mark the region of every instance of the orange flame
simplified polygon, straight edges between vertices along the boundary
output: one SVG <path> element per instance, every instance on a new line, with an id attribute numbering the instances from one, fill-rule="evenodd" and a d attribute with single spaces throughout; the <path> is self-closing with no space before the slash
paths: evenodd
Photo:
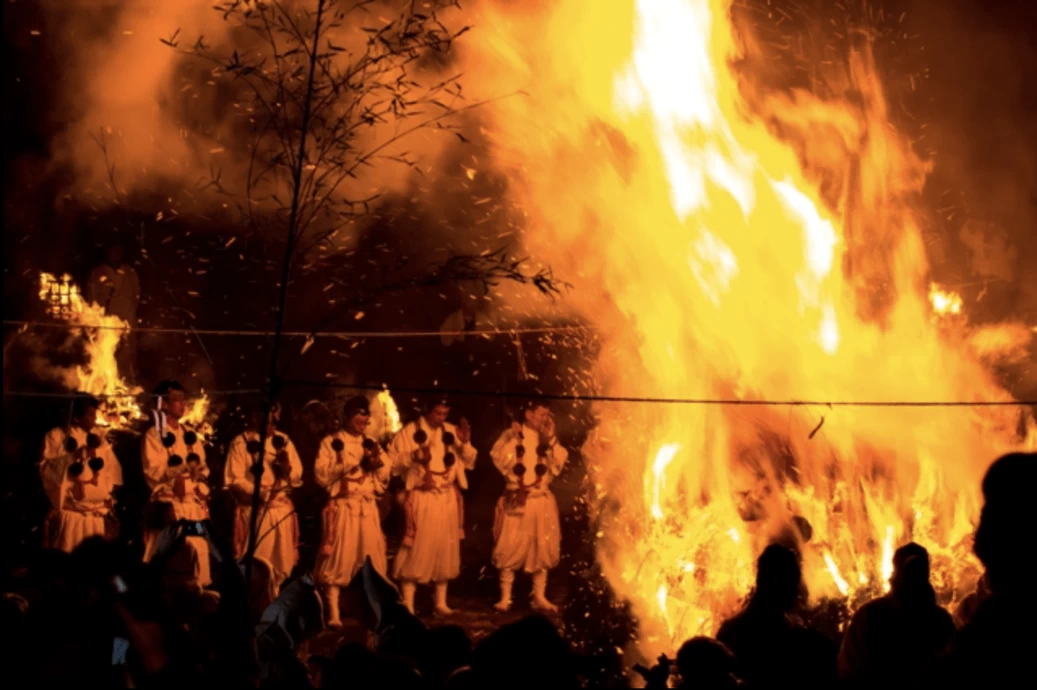
<path id="1" fill-rule="evenodd" d="M 210 399 L 202 389 L 199 397 L 192 399 L 180 421 L 196 431 L 203 439 L 208 439 L 212 437 L 214 433 L 213 424 L 214 420 L 212 415 L 210 415 Z"/>
<path id="2" fill-rule="evenodd" d="M 132 421 L 145 418 L 135 397 L 142 392 L 139 387 L 129 385 L 119 374 L 116 353 L 121 340 L 129 330 L 129 325 L 116 316 L 106 314 L 104 309 L 95 303 L 85 303 L 78 287 L 66 273 L 59 280 L 49 273 L 41 273 L 39 297 L 47 304 L 49 314 L 79 327 L 72 332 L 82 337 L 87 363 L 76 367 L 67 382 L 75 389 L 99 397 L 102 401 L 99 425 L 127 428 Z"/>
<path id="3" fill-rule="evenodd" d="M 845 76 L 852 98 L 766 93 L 732 66 L 742 50 L 729 17 L 730 0 L 628 0 L 609 3 L 563 0 L 543 12 L 501 14 L 485 9 L 466 72 L 490 97 L 512 89 L 523 96 L 494 102 L 486 128 L 497 168 L 507 171 L 510 193 L 527 218 L 524 242 L 529 253 L 549 265 L 573 267 L 567 307 L 596 327 L 603 343 L 592 376 L 605 395 L 758 400 L 1011 401 L 982 363 L 928 318 L 942 307 L 925 295 L 928 268 L 915 207 L 928 167 L 892 127 L 868 45 L 850 53 Z M 631 603 L 640 625 L 639 649 L 651 659 L 696 633 L 710 634 L 736 608 L 754 579 L 754 558 L 778 535 L 800 540 L 810 597 L 842 599 L 852 606 L 887 587 L 895 547 L 914 539 L 931 550 L 936 589 L 948 604 L 969 591 L 979 574 L 969 544 L 982 474 L 991 458 L 1020 444 L 1018 411 L 1012 408 L 918 407 L 637 406 L 602 403 L 594 409 L 600 424 L 584 446 L 598 515 L 598 559 L 615 590 Z M 782 139 L 767 127 L 779 123 Z"/>
<path id="4" fill-rule="evenodd" d="M 936 314 L 941 315 L 958 315 L 962 313 L 962 298 L 956 293 L 943 290 L 935 283 L 930 284 L 929 298 L 931 303 Z"/>

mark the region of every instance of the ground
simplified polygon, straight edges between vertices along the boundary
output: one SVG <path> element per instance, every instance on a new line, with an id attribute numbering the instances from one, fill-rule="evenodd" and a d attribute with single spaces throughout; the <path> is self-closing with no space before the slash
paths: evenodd
<path id="1" fill-rule="evenodd" d="M 441 625 L 459 625 L 467 632 L 472 642 L 476 644 L 502 625 L 518 620 L 534 612 L 526 601 L 516 601 L 511 610 L 505 614 L 494 610 L 491 601 L 455 595 L 450 596 L 449 602 L 456 612 L 449 616 L 437 616 L 432 610 L 430 601 L 423 601 L 423 592 L 419 590 L 418 599 L 418 615 L 429 628 Z M 354 621 L 345 621 L 342 630 L 325 630 L 309 643 L 308 654 L 330 657 L 343 642 L 367 642 L 367 633 L 359 623 Z M 548 618 L 560 626 L 562 622 L 560 613 L 548 614 Z M 426 598 L 430 598 L 431 592 L 424 592 Z"/>

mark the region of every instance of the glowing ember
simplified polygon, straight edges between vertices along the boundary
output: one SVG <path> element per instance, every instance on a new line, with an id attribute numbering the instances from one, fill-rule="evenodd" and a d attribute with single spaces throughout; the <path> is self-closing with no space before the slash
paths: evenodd
<path id="1" fill-rule="evenodd" d="M 603 395 L 759 400 L 876 401 L 1011 401 L 983 364 L 931 321 L 932 308 L 954 310 L 954 300 L 930 304 L 924 290 L 929 272 L 915 208 L 928 168 L 893 129 L 867 44 L 849 55 L 842 92 L 825 101 L 806 93 L 778 94 L 757 88 L 751 74 L 733 72 L 742 49 L 729 18 L 730 0 L 625 0 L 603 5 L 592 0 L 561 0 L 546 11 L 501 17 L 484 8 L 478 58 L 468 62 L 496 91 L 521 90 L 525 96 L 491 104 L 494 163 L 510 173 L 509 190 L 527 218 L 524 243 L 546 265 L 578 266 L 566 304 L 595 329 L 602 345 L 591 375 Z M 981 476 L 995 455 L 1020 446 L 1018 408 L 646 405 L 597 404 L 594 411 L 599 423 L 584 447 L 598 520 L 598 558 L 614 590 L 631 603 L 640 628 L 639 650 L 650 659 L 698 633 L 711 634 L 738 606 L 754 580 L 754 558 L 775 537 L 800 542 L 810 600 L 835 599 L 853 607 L 887 587 L 894 549 L 913 539 L 929 549 L 940 600 L 950 605 L 971 590 L 980 572 L 969 547 Z"/>
<path id="2" fill-rule="evenodd" d="M 142 389 L 127 384 L 119 374 L 116 353 L 121 340 L 129 330 L 128 324 L 115 316 L 106 314 L 104 309 L 95 303 L 85 303 L 78 288 L 67 274 L 58 280 L 51 274 L 41 272 L 39 297 L 48 304 L 48 314 L 79 327 L 72 332 L 81 337 L 87 361 L 85 365 L 76 367 L 67 382 L 71 388 L 97 396 L 102 402 L 99 424 L 107 426 L 126 427 L 134 420 L 145 418 L 135 398 Z"/>
<path id="3" fill-rule="evenodd" d="M 962 311 L 962 299 L 958 294 L 940 289 L 934 282 L 930 287 L 929 298 L 935 312 L 939 315 L 959 315 Z"/>

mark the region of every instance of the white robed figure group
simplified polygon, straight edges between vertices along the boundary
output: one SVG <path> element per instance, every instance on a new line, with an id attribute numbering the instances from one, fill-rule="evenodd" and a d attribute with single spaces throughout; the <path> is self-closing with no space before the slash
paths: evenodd
<path id="1" fill-rule="evenodd" d="M 467 421 L 448 423 L 449 403 L 439 398 L 427 406 L 423 415 L 402 427 L 386 448 L 365 435 L 372 419 L 368 399 L 359 395 L 346 402 L 343 427 L 321 440 L 314 466 L 315 479 L 329 496 L 322 515 L 322 537 L 313 574 L 323 593 L 328 625 L 340 626 L 340 588 L 348 585 L 369 559 L 376 571 L 399 582 L 404 606 L 413 613 L 418 585 L 433 585 L 435 612 L 452 614 L 447 601 L 448 583 L 460 575 L 465 518 L 463 492 L 478 457 Z M 533 578 L 532 605 L 538 610 L 557 610 L 546 597 L 547 572 L 559 564 L 561 532 L 557 504 L 549 485 L 563 470 L 568 453 L 556 440 L 554 418 L 543 404 L 531 404 L 494 445 L 490 456 L 507 483 L 495 509 L 493 564 L 499 570 L 501 597 L 495 608 L 505 612 L 512 604 L 512 585 L 517 571 L 529 573 Z M 246 556 L 251 536 L 255 541 L 254 556 L 270 573 L 271 594 L 275 596 L 298 562 L 299 526 L 290 491 L 302 485 L 303 467 L 293 442 L 277 428 L 281 410 L 275 405 L 266 419 L 253 414 L 249 428 L 230 442 L 222 483 L 234 499 L 233 556 L 240 560 Z M 41 479 L 53 507 L 45 525 L 46 544 L 70 552 L 90 536 L 114 536 L 114 490 L 123 483 L 122 468 L 96 421 L 99 401 L 83 394 L 75 399 L 69 425 L 52 430 L 45 439 L 40 466 Z M 150 494 L 146 512 L 144 561 L 155 558 L 163 530 L 173 524 L 208 522 L 210 492 L 204 439 L 181 422 L 186 412 L 185 390 L 177 381 L 166 380 L 155 391 L 154 424 L 143 434 L 142 469 Z M 211 584 L 208 541 L 204 531 L 191 530 L 168 567 L 184 584 L 201 589 Z M 394 475 L 401 477 L 404 532 L 399 550 L 390 570 L 379 502 Z M 259 487 L 259 511 L 254 537 L 250 533 L 257 478 Z"/>

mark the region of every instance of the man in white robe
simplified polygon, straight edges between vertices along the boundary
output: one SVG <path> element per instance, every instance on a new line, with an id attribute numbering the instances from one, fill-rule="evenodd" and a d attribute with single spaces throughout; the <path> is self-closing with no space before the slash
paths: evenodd
<path id="1" fill-rule="evenodd" d="M 96 426 L 99 401 L 91 395 L 79 394 L 73 401 L 71 424 L 67 427 L 55 428 L 46 435 L 40 465 L 40 474 L 45 491 L 52 505 L 44 531 L 45 546 L 71 552 L 85 539 L 95 536 L 111 539 L 116 536 L 117 524 L 114 515 L 114 489 L 123 483 L 122 468 L 105 436 L 104 431 Z"/>
<path id="2" fill-rule="evenodd" d="M 436 613 L 447 615 L 454 611 L 447 606 L 447 584 L 460 574 L 460 542 L 464 537 L 464 518 L 462 490 L 467 489 L 466 470 L 474 469 L 478 451 L 471 445 L 471 429 L 464 418 L 457 427 L 445 421 L 451 408 L 445 400 L 439 400 L 429 406 L 424 416 L 404 426 L 391 443 L 390 450 L 394 471 L 405 479 L 405 536 L 395 560 L 393 574 L 401 583 L 401 591 L 404 605 L 413 613 L 416 584 L 434 583 Z"/>
<path id="3" fill-rule="evenodd" d="M 276 595 L 285 579 L 290 575 L 298 559 L 298 519 L 290 496 L 292 489 L 302 485 L 303 467 L 295 447 L 286 434 L 277 431 L 276 425 L 280 418 L 280 407 L 275 407 L 271 412 L 267 424 L 265 444 L 262 454 L 263 469 L 260 480 L 260 510 L 258 519 L 254 557 L 265 560 L 272 568 L 272 591 Z M 234 558 L 240 561 L 247 553 L 255 481 L 260 455 L 260 428 L 262 413 L 254 415 L 253 428 L 239 435 L 231 442 L 224 473 L 224 484 L 235 498 L 236 503 L 233 536 Z"/>
<path id="4" fill-rule="evenodd" d="M 314 469 L 316 481 L 328 492 L 329 498 L 323 512 L 323 535 L 315 569 L 316 580 L 323 588 L 327 623 L 331 628 L 340 626 L 339 590 L 347 586 L 369 557 L 374 568 L 384 576 L 387 572 L 386 547 L 377 500 L 384 492 L 390 478 L 391 468 L 377 443 L 364 435 L 371 418 L 367 399 L 360 395 L 348 400 L 344 409 L 344 429 L 325 437 L 321 443 Z"/>
<path id="5" fill-rule="evenodd" d="M 203 440 L 196 432 L 179 423 L 186 411 L 186 398 L 184 388 L 177 382 L 168 380 L 162 382 L 155 391 L 157 408 L 155 416 L 156 422 L 145 434 L 143 439 L 142 462 L 143 472 L 151 493 L 147 510 L 148 522 L 145 526 L 145 562 L 150 561 L 155 554 L 162 528 L 179 520 L 202 521 L 209 519 L 209 507 L 210 490 L 207 484 L 209 472 Z M 183 574 L 187 582 L 203 588 L 211 583 L 208 543 L 203 536 L 191 536 L 185 541 L 192 561 L 189 572 Z"/>
<path id="6" fill-rule="evenodd" d="M 501 435 L 491 451 L 493 462 L 506 479 L 505 491 L 498 501 L 494 524 L 495 547 L 492 562 L 500 571 L 500 600 L 494 607 L 500 611 L 507 611 L 512 605 L 512 588 L 516 571 L 521 570 L 533 575 L 532 604 L 536 610 L 554 611 L 558 608 L 546 598 L 547 573 L 559 563 L 561 534 L 557 502 L 550 488 L 551 481 L 560 474 L 567 460 L 567 450 L 556 441 L 554 418 L 544 404 L 532 403 L 525 408 L 522 425 L 517 423 Z"/>

